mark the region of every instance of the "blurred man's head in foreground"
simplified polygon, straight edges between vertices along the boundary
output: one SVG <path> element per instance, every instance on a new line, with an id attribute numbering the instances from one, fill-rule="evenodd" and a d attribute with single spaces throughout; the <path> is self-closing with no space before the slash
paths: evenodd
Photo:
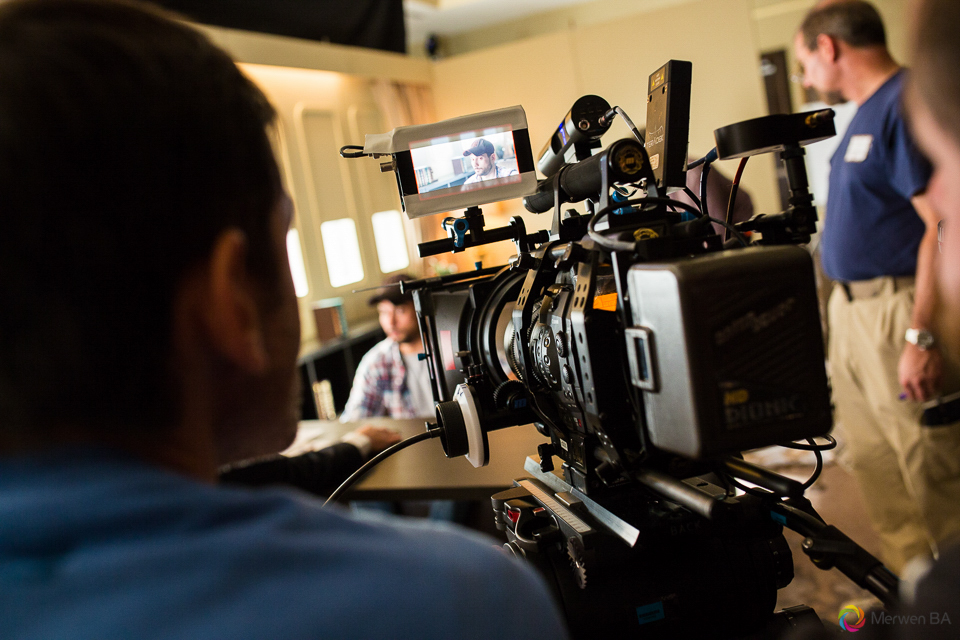
<path id="1" fill-rule="evenodd" d="M 274 118 L 273 107 L 227 55 L 195 30 L 155 7 L 116 0 L 13 0 L 0 6 L 0 262 L 0 449 L 43 446 L 59 439 L 94 440 L 147 450 L 163 440 L 197 440 L 221 461 L 281 445 L 296 429 L 294 372 L 300 325 L 283 240 L 292 210 L 283 190 L 267 131 Z"/>
<path id="2" fill-rule="evenodd" d="M 939 333 L 952 349 L 960 350 L 960 75 L 957 71 L 960 67 L 960 4 L 954 0 L 922 0 L 913 2 L 913 60 L 908 91 L 906 99 L 911 125 L 919 145 L 935 168 L 926 194 L 942 219 L 943 235 L 938 273 L 941 309 L 937 320 L 942 324 Z"/>

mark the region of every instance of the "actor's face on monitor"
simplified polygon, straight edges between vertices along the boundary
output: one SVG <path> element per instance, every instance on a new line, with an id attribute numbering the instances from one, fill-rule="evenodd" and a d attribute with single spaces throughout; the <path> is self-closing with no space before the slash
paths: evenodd
<path id="1" fill-rule="evenodd" d="M 473 169 L 476 175 L 482 179 L 495 176 L 495 162 L 492 155 L 482 155 L 471 155 Z"/>
<path id="2" fill-rule="evenodd" d="M 509 130 L 489 130 L 479 136 L 472 132 L 420 141 L 411 144 L 411 160 L 417 182 L 417 191 L 421 194 L 437 193 L 448 194 L 450 189 L 463 187 L 468 190 L 493 186 L 501 183 L 485 182 L 500 178 L 506 183 L 520 180 L 513 132 Z"/>

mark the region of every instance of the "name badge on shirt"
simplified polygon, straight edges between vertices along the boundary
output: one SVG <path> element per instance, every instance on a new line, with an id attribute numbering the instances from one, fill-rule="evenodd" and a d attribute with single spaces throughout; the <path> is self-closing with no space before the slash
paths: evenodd
<path id="1" fill-rule="evenodd" d="M 850 163 L 859 163 L 866 160 L 872 145 L 873 136 L 868 134 L 852 135 L 845 152 L 844 161 Z"/>

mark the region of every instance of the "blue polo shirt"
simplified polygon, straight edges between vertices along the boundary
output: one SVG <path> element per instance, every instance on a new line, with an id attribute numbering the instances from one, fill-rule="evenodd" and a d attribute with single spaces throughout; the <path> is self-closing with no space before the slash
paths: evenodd
<path id="1" fill-rule="evenodd" d="M 905 74 L 901 69 L 859 107 L 832 159 L 826 218 L 821 243 L 823 269 L 830 278 L 845 282 L 870 279 L 882 276 L 906 276 L 915 274 L 918 248 L 926 227 L 909 200 L 924 190 L 931 175 L 930 163 L 920 154 L 909 134 L 900 103 Z"/>
<path id="2" fill-rule="evenodd" d="M 190 640 L 350 640 L 371 638 L 561 640 L 567 636 L 558 612 L 540 576 L 529 565 L 507 557 L 492 539 L 450 526 L 420 521 L 350 516 L 339 508 L 324 508 L 307 494 L 277 489 L 253 490 L 204 484 L 103 450 L 65 450 L 0 459 L 0 637 L 7 639 Z"/>

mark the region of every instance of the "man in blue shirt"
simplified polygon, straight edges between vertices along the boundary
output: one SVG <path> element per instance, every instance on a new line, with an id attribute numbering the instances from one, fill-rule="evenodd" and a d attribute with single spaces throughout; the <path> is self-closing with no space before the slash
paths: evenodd
<path id="1" fill-rule="evenodd" d="M 848 463 L 859 483 L 872 524 L 880 536 L 884 561 L 899 573 L 912 557 L 937 555 L 939 547 L 960 535 L 960 424 L 928 429 L 920 425 L 921 402 L 960 389 L 955 360 L 943 356 L 934 334 L 934 262 L 937 255 L 937 219 L 925 196 L 931 169 L 910 138 L 899 104 L 905 73 L 888 53 L 882 21 L 874 6 L 858 0 L 820 2 L 805 18 L 795 41 L 795 50 L 804 70 L 804 85 L 825 92 L 837 91 L 860 106 L 831 162 L 830 189 L 821 247 L 824 271 L 837 282 L 829 304 L 830 341 L 829 360 L 838 428 L 843 439 L 842 460 Z"/>
<path id="2" fill-rule="evenodd" d="M 0 635 L 9 639 L 288 638 L 562 638 L 566 632 L 539 575 L 468 531 L 382 519 L 358 519 L 293 490 L 218 487 L 215 474 L 222 464 L 275 452 L 289 445 L 297 429 L 296 360 L 299 344 L 299 312 L 286 257 L 285 235 L 292 216 L 267 132 L 275 114 L 261 92 L 206 37 L 154 8 L 113 0 L 14 0 L 0 4 L 0 350 Z"/>

